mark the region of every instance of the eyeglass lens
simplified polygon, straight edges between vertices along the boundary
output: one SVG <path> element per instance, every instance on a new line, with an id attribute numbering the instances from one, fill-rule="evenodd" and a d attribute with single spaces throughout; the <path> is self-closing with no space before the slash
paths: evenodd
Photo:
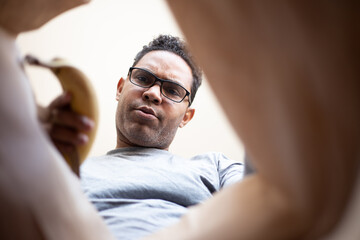
<path id="1" fill-rule="evenodd" d="M 151 73 L 141 69 L 133 69 L 131 73 L 131 82 L 132 82 L 136 85 L 146 88 L 151 87 L 156 81 L 157 80 L 161 82 L 161 93 L 166 97 L 176 102 L 180 102 L 185 98 L 186 94 L 187 94 L 185 89 L 181 86 L 175 83 L 168 80 L 161 80 Z"/>

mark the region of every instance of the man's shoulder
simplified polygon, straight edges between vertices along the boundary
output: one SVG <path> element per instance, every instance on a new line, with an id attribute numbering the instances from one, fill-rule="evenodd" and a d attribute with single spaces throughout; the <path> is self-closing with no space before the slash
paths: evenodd
<path id="1" fill-rule="evenodd" d="M 196 155 L 191 158 L 191 160 L 204 160 L 217 161 L 215 162 L 222 161 L 235 161 L 229 158 L 224 154 L 221 152 L 217 152 L 213 151 L 211 152 L 207 152 Z"/>
<path id="2" fill-rule="evenodd" d="M 229 167 L 242 168 L 243 168 L 243 164 L 241 161 L 228 158 L 226 155 L 221 152 L 208 152 L 200 154 L 199 154 L 191 158 L 192 161 L 205 162 L 209 163 L 217 167 L 220 172 L 221 169 L 225 169 Z"/>

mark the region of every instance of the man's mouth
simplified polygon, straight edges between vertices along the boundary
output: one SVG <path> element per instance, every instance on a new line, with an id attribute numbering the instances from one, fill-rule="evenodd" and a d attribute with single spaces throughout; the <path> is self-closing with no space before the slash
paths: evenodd
<path id="1" fill-rule="evenodd" d="M 155 112 L 152 108 L 144 106 L 142 107 L 140 107 L 135 110 L 137 110 L 141 112 L 142 112 L 143 115 L 150 118 L 154 118 L 153 117 L 157 118 L 157 116 Z"/>

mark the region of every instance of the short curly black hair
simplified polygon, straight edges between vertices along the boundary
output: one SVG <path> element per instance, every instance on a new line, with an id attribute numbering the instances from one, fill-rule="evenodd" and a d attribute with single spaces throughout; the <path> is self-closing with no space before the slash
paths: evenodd
<path id="1" fill-rule="evenodd" d="M 168 51 L 174 53 L 179 56 L 187 63 L 191 70 L 193 79 L 190 96 L 190 102 L 192 103 L 195 97 L 196 93 L 202 82 L 202 72 L 199 66 L 195 62 L 186 45 L 185 41 L 181 40 L 179 37 L 175 37 L 170 35 L 160 35 L 152 40 L 149 44 L 144 46 L 142 50 L 138 53 L 134 59 L 133 67 L 138 63 L 143 56 L 152 51 L 161 50 Z"/>

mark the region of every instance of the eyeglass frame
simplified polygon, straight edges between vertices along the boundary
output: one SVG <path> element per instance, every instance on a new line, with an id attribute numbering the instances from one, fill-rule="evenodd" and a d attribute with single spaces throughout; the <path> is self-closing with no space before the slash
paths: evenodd
<path id="1" fill-rule="evenodd" d="M 153 73 L 150 71 L 149 70 L 137 67 L 130 67 L 129 70 L 128 74 L 130 82 L 135 85 L 144 88 L 150 88 L 155 85 L 156 82 L 160 82 L 160 91 L 163 96 L 172 101 L 177 103 L 181 103 L 188 95 L 189 107 L 191 104 L 191 100 L 190 95 L 191 93 L 184 87 L 178 83 L 174 81 L 170 80 L 162 79 L 158 77 Z M 180 87 L 185 90 L 186 93 L 184 97 L 179 101 L 174 100 L 166 96 L 163 92 L 163 83 L 165 82 L 172 83 Z M 135 83 L 131 80 L 131 76 L 132 72 L 135 68 L 136 69 L 144 71 L 148 73 L 154 77 L 155 79 L 155 80 L 150 86 L 146 87 L 140 85 Z"/>

